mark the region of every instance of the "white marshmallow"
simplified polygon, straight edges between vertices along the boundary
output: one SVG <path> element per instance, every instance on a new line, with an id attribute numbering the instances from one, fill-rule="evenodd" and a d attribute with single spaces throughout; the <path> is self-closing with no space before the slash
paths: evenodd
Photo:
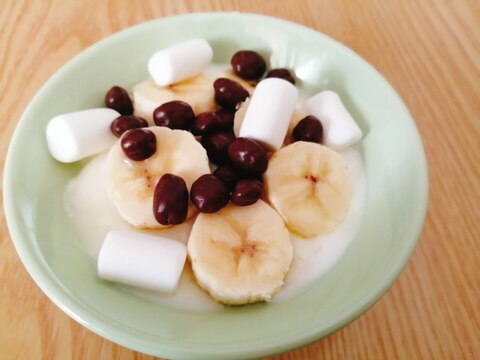
<path id="1" fill-rule="evenodd" d="M 213 57 L 213 50 L 207 41 L 203 39 L 193 39 L 172 46 L 154 53 L 149 60 L 148 65 L 148 71 L 157 85 L 164 86 L 172 84 L 200 74 L 210 63 Z"/>
<path id="2" fill-rule="evenodd" d="M 277 151 L 282 146 L 294 110 L 298 95 L 296 87 L 289 82 L 279 78 L 268 78 L 258 83 L 250 100 L 240 129 L 239 136 L 253 139 Z"/>
<path id="3" fill-rule="evenodd" d="M 322 91 L 307 100 L 305 107 L 308 113 L 316 117 L 321 121 L 323 128 L 323 134 L 324 144 L 329 147 L 336 150 L 340 150 L 349 146 L 359 141 L 362 137 L 362 131 L 343 104 L 338 94 L 332 91 Z"/>
<path id="4" fill-rule="evenodd" d="M 74 162 L 86 157 L 96 154 L 106 149 L 114 143 L 116 138 L 112 133 L 110 129 L 112 121 L 121 115 L 117 111 L 107 108 L 93 109 L 59 115 L 51 119 L 46 128 L 46 136 L 48 148 L 52 156 L 57 160 L 61 162 L 68 163 Z"/>
<path id="5" fill-rule="evenodd" d="M 97 264 L 99 277 L 108 280 L 144 288 L 169 292 L 176 289 L 185 263 L 187 252 L 186 246 L 180 242 L 166 238 L 132 231 L 110 231 L 107 235 L 100 251 Z"/>

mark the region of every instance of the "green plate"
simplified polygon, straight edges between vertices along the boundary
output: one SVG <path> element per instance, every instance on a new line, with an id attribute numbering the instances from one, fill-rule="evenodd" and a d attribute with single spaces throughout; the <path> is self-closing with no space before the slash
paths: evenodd
<path id="1" fill-rule="evenodd" d="M 5 167 L 4 188 L 5 211 L 11 236 L 20 257 L 31 276 L 48 297 L 71 317 L 96 333 L 124 346 L 146 353 L 163 357 L 189 359 L 197 358 L 216 359 L 257 357 L 289 350 L 325 337 L 349 323 L 373 305 L 395 280 L 407 262 L 420 234 L 426 210 L 428 189 L 426 162 L 420 138 L 409 112 L 393 89 L 374 68 L 348 48 L 313 30 L 281 20 L 257 15 L 234 13 L 199 13 L 166 18 L 138 25 L 102 40 L 67 63 L 42 87 L 23 114 L 10 145 Z M 323 89 L 330 89 L 339 93 L 365 134 L 362 144 L 368 181 L 368 195 L 365 216 L 360 230 L 347 252 L 333 269 L 295 297 L 274 303 L 240 307 L 225 307 L 218 311 L 198 312 L 168 308 L 131 295 L 97 278 L 95 268 L 82 248 L 73 224 L 64 212 L 62 195 L 67 182 L 79 171 L 81 164 L 65 165 L 52 160 L 47 150 L 44 134 L 47 123 L 54 115 L 100 106 L 107 89 L 116 84 L 128 88 L 147 77 L 147 60 L 155 50 L 194 37 L 205 37 L 214 47 L 214 62 L 227 63 L 237 49 L 254 49 L 260 51 L 273 65 L 294 69 L 304 88 L 310 94 Z"/>

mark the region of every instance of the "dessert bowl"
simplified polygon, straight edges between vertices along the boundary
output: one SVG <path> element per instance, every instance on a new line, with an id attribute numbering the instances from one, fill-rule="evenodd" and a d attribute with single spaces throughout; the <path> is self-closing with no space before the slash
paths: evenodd
<path id="1" fill-rule="evenodd" d="M 407 109 L 393 89 L 373 67 L 345 46 L 313 30 L 281 20 L 258 15 L 235 13 L 198 13 L 165 18 L 138 25 L 115 34 L 90 47 L 63 66 L 39 91 L 23 114 L 12 139 L 5 164 L 4 191 L 5 212 L 10 233 L 18 254 L 31 276 L 48 297 L 71 317 L 94 332 L 124 346 L 155 356 L 187 359 L 200 358 L 217 359 L 258 357 L 286 351 L 318 340 L 345 326 L 371 307 L 394 282 L 406 264 L 418 240 L 426 212 L 428 188 L 426 162 L 419 134 Z M 364 133 L 361 145 L 367 179 L 367 199 L 362 225 L 343 257 L 329 272 L 292 297 L 273 302 L 203 311 L 188 311 L 157 304 L 123 291 L 119 287 L 98 279 L 95 266 L 84 251 L 72 221 L 65 212 L 63 196 L 67 182 L 79 172 L 85 162 L 64 165 L 55 161 L 48 152 L 44 134 L 47 123 L 54 115 L 102 106 L 105 92 L 114 84 L 128 88 L 148 77 L 146 63 L 155 50 L 198 36 L 207 39 L 214 49 L 214 62 L 226 64 L 237 49 L 253 49 L 259 51 L 273 66 L 293 69 L 303 90 L 309 95 L 327 89 L 337 91 Z"/>

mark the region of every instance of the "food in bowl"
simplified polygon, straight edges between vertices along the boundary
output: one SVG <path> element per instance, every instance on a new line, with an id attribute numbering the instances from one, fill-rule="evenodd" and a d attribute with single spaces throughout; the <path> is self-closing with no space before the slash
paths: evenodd
<path id="1" fill-rule="evenodd" d="M 125 89 L 114 87 L 106 94 L 106 105 L 113 109 L 95 109 L 54 117 L 47 127 L 47 139 L 51 153 L 58 161 L 69 162 L 97 154 L 70 184 L 67 193 L 68 210 L 77 223 L 86 244 L 96 243 L 95 250 L 87 249 L 97 260 L 99 275 L 106 279 L 161 291 L 158 296 L 174 301 L 175 297 L 161 292 L 180 292 L 198 285 L 219 303 L 236 305 L 271 300 L 277 292 L 291 293 L 326 271 L 339 258 L 354 235 L 362 213 L 366 185 L 360 153 L 353 145 L 361 139 L 362 133 L 335 92 L 324 91 L 303 102 L 298 102 L 298 87 L 288 69 L 271 69 L 265 79 L 266 63 L 260 55 L 250 50 L 241 50 L 232 56 L 232 70 L 210 64 L 212 53 L 206 40 L 196 39 L 161 51 L 152 56 L 149 67 L 152 78 L 135 86 L 131 97 Z M 61 157 L 65 134 L 69 135 L 70 155 Z M 103 237 L 92 235 L 89 223 L 103 229 Z M 88 127 L 80 121 L 86 116 L 97 119 Z M 189 57 L 193 48 L 198 50 L 200 60 Z M 166 255 L 171 262 L 155 257 L 156 253 Z M 190 265 L 184 266 L 186 252 Z M 151 239 L 152 233 L 160 239 L 156 242 Z M 91 134 L 90 143 L 85 133 Z"/>

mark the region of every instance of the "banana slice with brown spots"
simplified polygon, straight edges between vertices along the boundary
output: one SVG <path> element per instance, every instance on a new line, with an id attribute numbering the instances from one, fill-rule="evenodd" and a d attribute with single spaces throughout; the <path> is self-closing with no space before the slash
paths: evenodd
<path id="1" fill-rule="evenodd" d="M 173 130 L 166 127 L 148 127 L 156 135 L 157 150 L 151 157 L 141 161 L 135 161 L 128 158 L 121 149 L 120 140 L 111 148 L 107 159 L 106 182 L 109 195 L 122 218 L 132 225 L 139 228 L 162 228 L 167 227 L 156 222 L 153 212 L 153 195 L 157 182 L 164 174 L 168 173 L 183 177 L 189 190 L 195 180 L 202 175 L 210 173 L 209 163 L 206 151 L 190 132 L 182 130 Z M 196 211 L 193 204 L 189 203 L 187 219 L 194 215 Z"/>
<path id="2" fill-rule="evenodd" d="M 293 255 L 293 247 L 289 233 L 278 213 L 263 201 L 259 201 L 253 205 L 242 207 L 230 205 L 213 214 L 199 214 L 194 223 L 188 243 L 188 252 L 194 274 L 200 286 L 210 293 L 213 298 L 222 303 L 233 305 L 238 305 L 271 300 L 273 294 L 282 287 L 285 276 L 289 269 Z"/>

